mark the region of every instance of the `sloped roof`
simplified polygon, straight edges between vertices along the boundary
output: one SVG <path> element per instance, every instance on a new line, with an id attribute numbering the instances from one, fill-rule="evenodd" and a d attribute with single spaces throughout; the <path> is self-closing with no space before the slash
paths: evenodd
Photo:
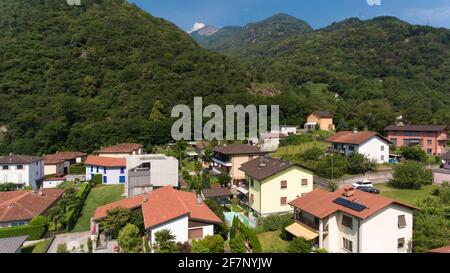
<path id="1" fill-rule="evenodd" d="M 246 144 L 242 144 L 234 143 L 235 144 L 230 144 L 228 145 L 215 148 L 214 151 L 223 154 L 233 155 L 236 154 L 257 154 L 268 153 L 261 150 L 260 147 L 250 145 Z"/>
<path id="2" fill-rule="evenodd" d="M 63 152 L 59 152 L 52 154 L 44 155 L 45 164 L 48 165 L 58 164 L 67 160 L 72 160 L 77 158 L 87 156 L 87 154 L 82 152 L 72 151 L 61 151 Z"/>
<path id="3" fill-rule="evenodd" d="M 125 167 L 126 165 L 126 159 L 124 158 L 119 158 L 105 157 L 95 156 L 89 155 L 85 161 L 84 164 L 86 165 L 90 165 L 106 167 Z"/>
<path id="4" fill-rule="evenodd" d="M 147 200 L 144 199 L 144 195 L 129 198 L 119 201 L 97 208 L 94 217 L 96 221 L 106 216 L 108 210 L 117 207 L 132 209 L 141 207 L 144 219 L 144 224 L 146 229 L 149 229 L 169 221 L 185 215 L 189 216 L 190 220 L 194 220 L 213 223 L 221 223 L 221 220 L 204 204 L 197 204 L 195 193 L 175 190 L 170 185 L 153 191 L 146 194 L 147 196 Z"/>
<path id="5" fill-rule="evenodd" d="M 135 143 L 122 143 L 120 144 L 115 145 L 107 147 L 106 147 L 96 152 L 98 153 L 130 153 L 141 148 L 143 148 L 143 145 Z"/>
<path id="6" fill-rule="evenodd" d="M 44 159 L 42 157 L 25 155 L 8 155 L 6 156 L 0 156 L 0 164 L 28 164 L 33 163 Z"/>
<path id="7" fill-rule="evenodd" d="M 405 131 L 434 132 L 440 132 L 445 130 L 447 126 L 443 125 L 392 125 L 385 128 L 385 131 Z"/>
<path id="8" fill-rule="evenodd" d="M 352 202 L 356 202 L 367 207 L 364 210 L 360 211 L 353 210 L 344 206 L 338 204 L 334 202 L 337 198 L 344 197 L 345 188 L 341 188 L 334 192 L 329 192 L 321 189 L 317 189 L 288 203 L 292 206 L 309 213 L 321 219 L 322 219 L 338 211 L 341 211 L 359 218 L 361 219 L 365 219 L 373 215 L 388 206 L 395 204 L 413 209 L 418 209 L 415 207 L 407 204 L 401 203 L 389 198 L 379 195 L 364 192 L 358 190 L 354 190 L 354 195 L 347 199 Z"/>
<path id="9" fill-rule="evenodd" d="M 0 222 L 5 222 L 23 220 L 29 220 L 41 214 L 54 204 L 61 196 L 65 191 L 62 189 L 43 189 L 42 194 L 31 191 L 22 191 L 0 192 Z"/>
<path id="10" fill-rule="evenodd" d="M 299 166 L 293 163 L 279 159 L 277 159 L 270 157 L 259 157 L 243 164 L 239 169 L 244 172 L 248 175 L 258 180 L 263 180 L 280 172 L 290 168 L 294 166 Z"/>
<path id="11" fill-rule="evenodd" d="M 381 135 L 375 132 L 367 131 L 354 132 L 350 131 L 341 131 L 331 136 L 325 140 L 325 141 L 333 143 L 350 144 L 360 145 L 369 140 L 373 137 L 377 136 L 382 139 L 388 143 L 390 143 L 391 142 Z"/>
<path id="12" fill-rule="evenodd" d="M 321 118 L 333 118 L 333 116 L 330 112 L 326 111 L 314 111 L 312 114 L 317 116 Z"/>
<path id="13" fill-rule="evenodd" d="M 25 235 L 21 236 L 4 238 L 0 238 L 0 253 L 16 253 L 22 246 L 29 236 L 30 235 Z"/>

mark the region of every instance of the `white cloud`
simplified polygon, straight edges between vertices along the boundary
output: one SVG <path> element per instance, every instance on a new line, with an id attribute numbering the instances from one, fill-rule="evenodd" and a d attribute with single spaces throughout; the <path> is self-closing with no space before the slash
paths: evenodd
<path id="1" fill-rule="evenodd" d="M 380 6 L 382 4 L 381 1 L 382 0 L 366 0 L 368 5 L 373 6 Z"/>
<path id="2" fill-rule="evenodd" d="M 187 33 L 191 33 L 201 29 L 205 27 L 206 25 L 204 23 L 200 22 L 196 22 L 191 28 L 191 30 Z"/>

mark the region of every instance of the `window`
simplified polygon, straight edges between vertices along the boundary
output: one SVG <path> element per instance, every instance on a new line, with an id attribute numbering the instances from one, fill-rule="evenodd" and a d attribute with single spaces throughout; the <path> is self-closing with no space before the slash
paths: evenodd
<path id="1" fill-rule="evenodd" d="M 302 187 L 303 186 L 307 186 L 308 184 L 308 179 L 302 179 L 301 182 Z"/>
<path id="2" fill-rule="evenodd" d="M 399 238 L 398 241 L 398 248 L 399 250 L 404 249 L 405 245 L 405 238 Z"/>
<path id="3" fill-rule="evenodd" d="M 431 140 L 427 140 L 427 144 L 430 145 L 434 144 L 433 143 L 433 141 Z"/>
<path id="4" fill-rule="evenodd" d="M 333 145 L 334 149 L 338 149 L 338 144 L 335 144 Z"/>
<path id="5" fill-rule="evenodd" d="M 107 168 L 105 167 L 103 167 L 103 173 L 106 174 L 107 172 Z"/>
<path id="6" fill-rule="evenodd" d="M 283 180 L 285 181 L 281 181 L 280 185 L 281 183 L 281 189 L 287 189 L 287 181 Z"/>
<path id="7" fill-rule="evenodd" d="M 287 197 L 281 197 L 280 199 L 280 203 L 282 206 L 287 205 Z"/>
<path id="8" fill-rule="evenodd" d="M 9 166 L 5 165 L 3 165 L 2 169 L 5 170 L 9 170 Z"/>
<path id="9" fill-rule="evenodd" d="M 90 168 L 90 171 L 93 172 L 93 166 L 91 164 Z"/>
<path id="10" fill-rule="evenodd" d="M 350 217 L 346 215 L 343 215 L 342 218 L 342 225 L 350 229 L 354 228 L 353 227 L 353 219 Z"/>
<path id="11" fill-rule="evenodd" d="M 351 252 L 353 252 L 353 245 L 352 241 L 345 238 L 343 238 L 343 248 L 348 251 Z"/>
<path id="12" fill-rule="evenodd" d="M 399 215 L 398 218 L 398 227 L 401 228 L 407 227 L 405 226 L 407 225 L 406 222 L 405 215 Z"/>
<path id="13" fill-rule="evenodd" d="M 427 149 L 427 153 L 431 155 L 433 153 L 432 149 Z"/>
<path id="14" fill-rule="evenodd" d="M 250 186 L 253 187 L 254 187 L 254 180 L 252 179 L 250 179 Z"/>
<path id="15" fill-rule="evenodd" d="M 254 194 L 250 194 L 250 203 L 253 203 L 254 201 Z"/>
<path id="16" fill-rule="evenodd" d="M 350 151 L 354 151 L 355 150 L 355 146 L 350 145 L 349 148 Z"/>
<path id="17" fill-rule="evenodd" d="M 120 170 L 120 173 L 123 174 L 125 173 L 125 168 L 122 167 Z"/>
<path id="18" fill-rule="evenodd" d="M 397 145 L 397 138 L 391 138 L 390 140 L 396 147 Z"/>
<path id="19" fill-rule="evenodd" d="M 125 176 L 120 176 L 119 179 L 119 183 L 124 184 L 125 182 Z"/>
<path id="20" fill-rule="evenodd" d="M 382 160 L 380 161 L 385 161 L 385 156 L 383 155 L 381 155 L 380 159 Z"/>
<path id="21" fill-rule="evenodd" d="M 381 147 L 381 151 L 385 151 L 385 146 L 382 145 Z"/>
<path id="22" fill-rule="evenodd" d="M 107 178 L 107 176 L 103 176 L 103 183 L 106 184 L 108 183 Z"/>
<path id="23" fill-rule="evenodd" d="M 23 170 L 23 165 L 17 165 L 17 170 Z"/>
<path id="24" fill-rule="evenodd" d="M 96 172 L 99 173 L 99 166 L 96 166 Z"/>

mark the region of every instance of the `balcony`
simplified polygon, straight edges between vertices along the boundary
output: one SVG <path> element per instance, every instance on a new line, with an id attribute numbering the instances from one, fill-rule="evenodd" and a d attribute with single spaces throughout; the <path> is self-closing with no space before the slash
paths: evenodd
<path id="1" fill-rule="evenodd" d="M 227 167 L 231 167 L 232 165 L 233 164 L 229 161 L 222 158 L 221 158 L 216 157 L 212 158 L 212 161 L 220 165 Z"/>
<path id="2" fill-rule="evenodd" d="M 312 221 L 309 219 L 297 214 L 296 221 L 297 222 L 312 229 L 317 232 L 319 232 L 319 223 L 314 221 Z M 328 233 L 328 225 L 324 225 L 323 229 L 323 233 L 326 234 Z"/>

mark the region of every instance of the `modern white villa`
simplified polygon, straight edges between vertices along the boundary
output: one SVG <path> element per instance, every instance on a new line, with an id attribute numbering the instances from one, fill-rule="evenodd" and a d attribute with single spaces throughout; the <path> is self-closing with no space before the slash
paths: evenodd
<path id="1" fill-rule="evenodd" d="M 323 248 L 332 253 L 412 253 L 413 221 L 413 212 L 417 209 L 410 205 L 404 204 L 385 197 L 357 190 L 351 188 L 342 188 L 334 192 L 317 189 L 289 203 L 294 209 L 295 223 L 287 227 L 286 231 L 297 237 L 303 237 L 314 242 L 316 247 Z"/>
<path id="2" fill-rule="evenodd" d="M 20 188 L 24 186 L 31 186 L 36 189 L 42 183 L 44 176 L 44 159 L 40 157 L 25 155 L 8 155 L 0 157 L 0 183 L 14 183 Z"/>
<path id="3" fill-rule="evenodd" d="M 362 132 L 354 131 L 341 131 L 326 139 L 327 142 L 331 143 L 331 151 L 338 152 L 343 154 L 348 155 L 355 153 L 363 154 L 371 160 L 379 164 L 388 163 L 389 161 L 389 146 L 391 142 L 378 133 L 369 131 L 360 131 Z"/>

